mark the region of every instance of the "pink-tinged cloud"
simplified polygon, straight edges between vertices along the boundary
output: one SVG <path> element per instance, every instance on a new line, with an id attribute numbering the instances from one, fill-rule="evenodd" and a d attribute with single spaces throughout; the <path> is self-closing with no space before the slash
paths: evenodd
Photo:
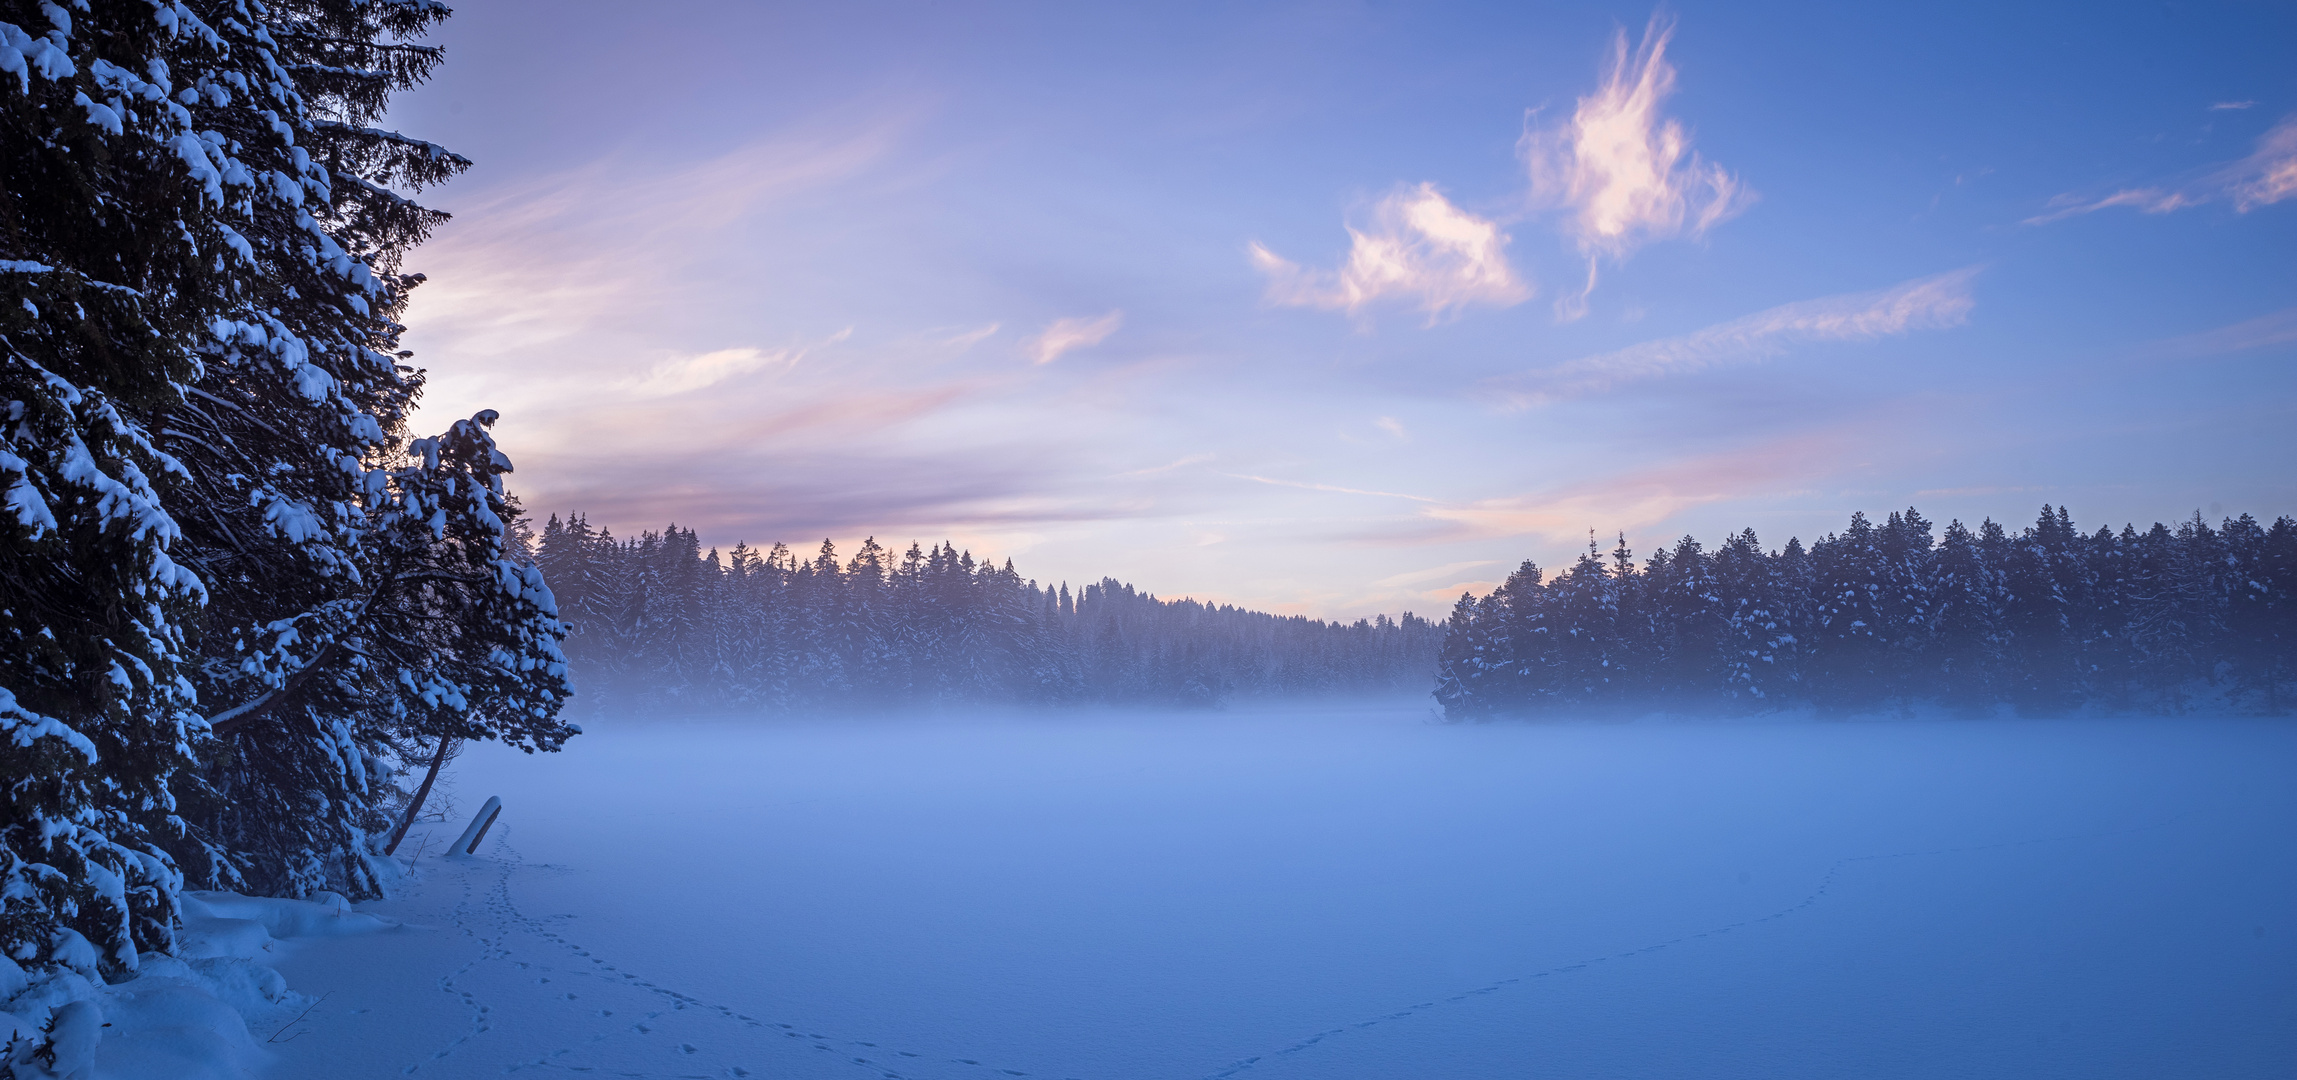
<path id="1" fill-rule="evenodd" d="M 1497 380 L 1491 384 L 1509 406 L 1522 408 L 1609 390 L 1622 384 L 1756 361 L 1780 355 L 1796 344 L 1868 341 L 1912 332 L 1961 326 L 1975 304 L 1971 285 L 1980 268 L 1970 267 L 1903 283 L 1887 289 L 1790 303 L 1684 335 L 1652 341 Z"/>
<path id="2" fill-rule="evenodd" d="M 1558 300 L 1558 313 L 1568 319 L 1583 314 L 1600 259 L 1618 260 L 1644 244 L 1687 234 L 1696 237 L 1749 207 L 1756 197 L 1738 177 L 1692 150 L 1689 136 L 1679 121 L 1661 115 L 1661 106 L 1675 91 L 1676 70 L 1664 58 L 1674 27 L 1672 21 L 1655 16 L 1631 55 L 1623 29 L 1616 34 L 1602 83 L 1594 94 L 1579 98 L 1570 120 L 1550 128 L 1527 130 L 1519 145 L 1530 179 L 1530 197 L 1535 207 L 1560 214 L 1563 228 L 1589 262 L 1589 276 L 1584 291 Z"/>
<path id="3" fill-rule="evenodd" d="M 1551 542 L 1582 541 L 1589 532 L 1637 534 L 1661 525 L 1698 505 L 1801 487 L 1813 478 L 1837 470 L 1870 433 L 1835 427 L 1567 484 L 1546 491 L 1422 508 L 1422 527 L 1402 539 L 1415 543 L 1447 542 L 1495 537 L 1524 537 Z"/>
<path id="4" fill-rule="evenodd" d="M 580 337 L 602 326 L 640 322 L 691 300 L 690 265 L 726 227 L 774 202 L 854 178 L 886 161 L 906 123 L 890 121 L 816 138 L 799 137 L 761 142 L 667 174 L 625 173 L 631 164 L 605 161 L 501 190 L 474 205 L 458 207 L 456 220 L 422 248 L 415 261 L 432 279 L 415 293 L 410 322 L 430 337 L 453 339 L 464 354 L 497 355 L 528 350 L 540 343 Z"/>
<path id="5" fill-rule="evenodd" d="M 1498 560 L 1483 559 L 1456 562 L 1394 575 L 1375 581 L 1373 585 L 1383 588 L 1394 588 L 1423 584 L 1429 581 L 1455 576 L 1462 571 L 1494 565 Z"/>
<path id="6" fill-rule="evenodd" d="M 2284 118 L 2257 140 L 2253 153 L 2239 161 L 2211 170 L 2192 183 L 2125 189 L 2097 198 L 2069 193 L 2051 199 L 2048 212 L 2024 220 L 2024 224 L 2038 225 L 2118 207 L 2158 214 L 2224 201 L 2230 202 L 2237 213 L 2244 213 L 2297 196 L 2297 114 Z"/>
<path id="7" fill-rule="evenodd" d="M 996 334 L 1002 327 L 1002 323 L 992 322 L 984 326 L 957 331 L 937 338 L 938 344 L 961 351 L 970 348 Z"/>
<path id="8" fill-rule="evenodd" d="M 411 312 L 419 358 L 437 369 L 429 396 L 452 415 L 490 406 L 503 410 L 507 448 L 520 467 L 513 486 L 536 512 L 581 510 L 621 533 L 674 520 L 718 539 L 763 541 L 906 527 L 934 536 L 972 522 L 1096 520 L 1137 513 L 1099 491 L 1072 492 L 1064 456 L 1042 447 L 1074 445 L 1073 425 L 984 425 L 983 414 L 1005 416 L 1028 376 L 982 354 L 1000 326 L 987 318 L 933 329 L 806 327 L 813 313 L 759 303 L 761 274 L 727 273 L 728 234 L 888 170 L 908 123 L 900 117 L 759 142 L 714 159 L 677 165 L 619 159 L 530 181 L 456 208 L 464 213 L 418 254 L 416 266 L 432 275 Z"/>
<path id="9" fill-rule="evenodd" d="M 1407 302 L 1426 314 L 1430 325 L 1473 304 L 1507 307 L 1531 298 L 1535 289 L 1517 275 L 1504 256 L 1509 239 L 1496 223 L 1457 208 L 1430 182 L 1386 195 L 1374 208 L 1364 228 L 1348 227 L 1352 247 L 1345 262 L 1336 270 L 1308 270 L 1254 241 L 1248 250 L 1253 264 L 1269 278 L 1266 299 L 1273 304 L 1355 312 L 1379 301 Z"/>
<path id="10" fill-rule="evenodd" d="M 671 396 L 708 388 L 727 381 L 764 372 L 788 370 L 802 361 L 809 352 L 845 341 L 852 336 L 852 328 L 847 328 L 817 343 L 772 349 L 749 347 L 716 350 L 689 357 L 675 358 L 657 363 L 645 376 L 627 381 L 622 388 L 639 397 Z"/>
<path id="11" fill-rule="evenodd" d="M 2237 212 L 2246 212 L 2256 207 L 2276 203 L 2297 194 L 2297 115 L 2284 119 L 2260 139 L 2257 150 L 2233 170 L 2230 190 Z"/>
<path id="12" fill-rule="evenodd" d="M 2153 187 L 2121 190 L 2092 201 L 2082 201 L 2073 196 L 2060 196 L 2052 200 L 2054 205 L 2066 204 L 2054 212 L 2026 220 L 2025 224 L 2041 224 L 2067 217 L 2118 207 L 2127 207 L 2143 213 L 2155 214 L 2166 213 L 2200 204 L 2209 200 L 2185 192 Z"/>
<path id="13" fill-rule="evenodd" d="M 1113 310 L 1101 316 L 1062 318 L 1053 322 L 1030 343 L 1029 352 L 1034 363 L 1041 365 L 1050 363 L 1071 350 L 1098 345 L 1116 332 L 1123 323 L 1122 310 Z"/>
<path id="14" fill-rule="evenodd" d="M 1665 523 L 1689 509 L 1710 503 L 1805 489 L 1816 479 L 1855 466 L 1861 448 L 1870 445 L 1877 426 L 1895 423 L 1889 416 L 1868 416 L 1855 423 L 1838 423 L 1750 444 L 1594 475 L 1520 494 L 1447 499 L 1366 488 L 1292 481 L 1247 474 L 1222 474 L 1238 480 L 1339 495 L 1402 499 L 1418 504 L 1405 513 L 1363 520 L 1366 527 L 1341 534 L 1318 534 L 1325 538 L 1377 546 L 1427 546 L 1517 537 L 1543 542 L 1583 540 L 1590 528 L 1606 534 L 1624 530 L 1630 537 Z M 1426 571 L 1423 580 L 1435 579 L 1479 563 L 1458 563 Z M 1408 585 L 1416 573 L 1374 583 L 1382 588 Z"/>

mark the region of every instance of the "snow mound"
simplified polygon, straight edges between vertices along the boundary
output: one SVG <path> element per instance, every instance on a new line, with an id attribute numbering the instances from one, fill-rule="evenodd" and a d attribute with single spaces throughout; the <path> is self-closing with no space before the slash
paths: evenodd
<path id="1" fill-rule="evenodd" d="M 324 892 L 309 900 L 247 897 L 224 892 L 193 892 L 184 898 L 184 921 L 175 955 L 146 952 L 123 982 L 107 983 L 98 971 L 95 949 L 70 930 L 57 934 L 45 962 L 28 971 L 13 960 L 0 956 L 0 1040 L 6 1047 L 0 1070 L 23 1080 L 249 1080 L 270 1059 L 255 1031 L 274 1031 L 313 1002 L 291 990 L 269 962 L 279 941 L 376 933 L 399 924 L 355 909 L 339 895 Z"/>
<path id="2" fill-rule="evenodd" d="M 253 924 L 276 939 L 328 937 L 370 933 L 396 926 L 395 922 L 352 910 L 352 905 L 338 894 L 325 891 L 308 900 L 248 897 L 230 893 L 194 891 L 185 895 L 186 935 L 239 935 L 241 924 Z"/>

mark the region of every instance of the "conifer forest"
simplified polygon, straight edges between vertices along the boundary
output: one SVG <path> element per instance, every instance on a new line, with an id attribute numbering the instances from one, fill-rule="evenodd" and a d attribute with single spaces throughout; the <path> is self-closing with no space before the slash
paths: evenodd
<path id="1" fill-rule="evenodd" d="M 1149 704 L 1203 707 L 1238 698 L 1425 692 L 1441 629 L 1411 614 L 1340 623 L 1155 597 L 1111 578 L 1079 587 L 1045 586 L 944 543 L 927 551 L 913 542 L 898 557 L 868 539 L 842 564 L 829 540 L 804 560 L 781 545 L 703 551 L 696 533 L 673 526 L 623 542 L 574 514 L 551 517 L 535 539 L 536 557 L 572 630 L 565 646 L 578 681 L 580 709 L 692 709 L 785 712 L 823 708 L 1001 704 Z"/>
<path id="2" fill-rule="evenodd" d="M 2065 509 L 2045 507 L 2035 523 L 2014 534 L 1989 519 L 1973 530 L 1953 521 L 1940 533 L 1917 511 L 1892 512 L 1879 524 L 1855 513 L 1844 532 L 1766 552 L 1751 528 L 1709 550 L 1689 536 L 1636 566 L 1624 541 L 1607 554 L 1593 544 L 1569 568 L 1551 574 L 1527 561 L 1487 596 L 1462 595 L 1446 625 L 1434 694 L 1454 719 L 1658 710 L 1705 712 L 1812 707 L 1832 716 L 1935 704 L 1966 714 L 2177 713 L 2228 704 L 2269 715 L 2289 712 L 2297 669 L 2297 522 L 2284 515 L 2266 527 L 2247 514 L 2213 527 L 2197 516 L 2176 526 L 2079 531 Z"/>

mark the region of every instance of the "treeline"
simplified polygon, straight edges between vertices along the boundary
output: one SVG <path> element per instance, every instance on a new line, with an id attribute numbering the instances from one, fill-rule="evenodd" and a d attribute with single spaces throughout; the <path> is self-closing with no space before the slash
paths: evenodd
<path id="1" fill-rule="evenodd" d="M 1973 531 L 1956 521 L 1934 538 L 1933 525 L 1912 508 L 1877 525 L 1856 513 L 1844 533 L 1766 553 L 1750 528 L 1710 552 L 1689 536 L 1637 567 L 1623 541 L 1607 560 L 1594 547 L 1553 577 L 1528 561 L 1491 595 L 1461 597 L 1445 628 L 1435 694 L 1451 718 L 1677 708 L 1702 711 L 1808 706 L 1837 714 L 1904 708 L 1925 701 L 1976 714 L 2007 706 L 2029 716 L 2091 711 L 2176 713 L 2206 701 L 2280 714 L 2288 709 L 2297 668 L 2297 522 L 2283 516 L 2265 527 L 2247 514 L 2213 527 L 2197 516 L 2176 526 L 2080 532 L 2064 508 L 2045 507 L 2035 524 L 2015 534 L 1988 520 Z"/>
<path id="2" fill-rule="evenodd" d="M 535 554 L 573 631 L 565 646 L 579 691 L 577 707 L 589 713 L 670 708 L 766 711 L 931 704 L 1024 703 L 1135 703 L 1203 706 L 1236 696 L 1425 690 L 1433 668 L 1440 630 L 1410 613 L 1343 624 L 1156 597 L 1110 578 L 1075 591 L 1022 579 L 1009 560 L 1000 567 L 944 544 L 894 554 L 870 539 L 843 563 L 826 539 L 813 557 L 801 559 L 782 545 L 702 551 L 696 533 L 673 526 L 623 542 L 576 514 L 551 517 L 535 541 Z"/>

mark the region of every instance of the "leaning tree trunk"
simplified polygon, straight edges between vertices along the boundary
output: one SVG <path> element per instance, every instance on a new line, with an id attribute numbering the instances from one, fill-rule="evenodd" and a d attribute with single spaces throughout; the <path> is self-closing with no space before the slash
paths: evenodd
<path id="1" fill-rule="evenodd" d="M 455 740 L 443 735 L 425 777 L 412 797 L 402 818 L 385 850 L 386 855 L 393 854 L 418 814 L 426 799 Z"/>

